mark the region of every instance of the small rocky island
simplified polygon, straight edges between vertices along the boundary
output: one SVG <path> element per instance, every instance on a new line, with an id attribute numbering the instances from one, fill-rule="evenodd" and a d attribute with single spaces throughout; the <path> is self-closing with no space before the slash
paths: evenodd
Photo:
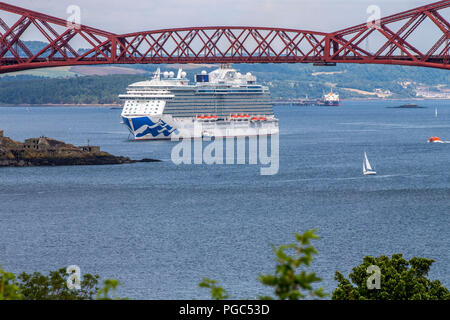
<path id="1" fill-rule="evenodd" d="M 23 143 L 15 141 L 8 137 L 3 137 L 3 131 L 0 129 L 0 167 L 10 166 L 14 167 L 37 166 L 56 166 L 79 165 L 98 165 L 127 164 L 139 162 L 159 162 L 160 160 L 151 159 L 133 160 L 127 157 L 115 156 L 100 150 L 100 146 L 76 146 L 53 139 L 44 137 L 26 139 Z"/>
<path id="2" fill-rule="evenodd" d="M 410 103 L 406 103 L 408 104 L 404 104 L 399 106 L 389 107 L 392 108 L 408 109 L 423 108 L 427 108 L 416 104 Z"/>

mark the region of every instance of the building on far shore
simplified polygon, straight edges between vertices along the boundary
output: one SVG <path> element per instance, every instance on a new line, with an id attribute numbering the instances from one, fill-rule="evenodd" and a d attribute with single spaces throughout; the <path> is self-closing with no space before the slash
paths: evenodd
<path id="1" fill-rule="evenodd" d="M 27 150 L 37 151 L 41 151 L 45 152 L 50 150 L 51 148 L 47 138 L 43 137 L 39 137 L 41 138 L 30 138 L 25 140 L 24 145 L 24 149 Z"/>
<path id="2" fill-rule="evenodd" d="M 8 152 L 23 153 L 47 153 L 51 155 L 62 153 L 67 155 L 86 154 L 100 155 L 102 154 L 100 146 L 94 146 L 90 145 L 82 146 L 76 146 L 43 136 L 36 138 L 31 138 L 27 139 L 22 143 L 12 140 L 8 137 L 4 137 L 4 132 L 0 129 L 0 145 L 5 154 L 7 149 Z"/>
<path id="3" fill-rule="evenodd" d="M 93 146 L 87 145 L 89 146 L 81 146 L 79 147 L 81 151 L 88 152 L 96 154 L 100 153 L 100 147 L 98 146 Z"/>

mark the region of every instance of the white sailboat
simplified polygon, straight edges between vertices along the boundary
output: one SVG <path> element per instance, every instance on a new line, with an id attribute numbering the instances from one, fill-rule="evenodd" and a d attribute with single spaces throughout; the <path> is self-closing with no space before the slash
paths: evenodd
<path id="1" fill-rule="evenodd" d="M 376 175 L 376 171 L 372 169 L 372 168 L 368 159 L 367 156 L 366 152 L 364 152 L 363 169 L 363 174 L 366 175 Z"/>
<path id="2" fill-rule="evenodd" d="M 435 109 L 435 116 L 437 119 L 438 115 L 438 111 L 436 107 Z"/>

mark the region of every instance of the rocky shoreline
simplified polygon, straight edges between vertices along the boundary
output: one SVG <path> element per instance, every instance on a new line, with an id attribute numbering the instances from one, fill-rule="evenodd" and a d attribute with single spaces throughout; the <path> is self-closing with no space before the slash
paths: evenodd
<path id="1" fill-rule="evenodd" d="M 106 165 L 125 164 L 129 164 L 143 162 L 161 162 L 161 160 L 151 159 L 133 160 L 127 157 L 117 156 L 109 155 L 111 156 L 80 157 L 69 158 L 47 157 L 43 157 L 35 159 L 13 159 L 15 160 L 7 159 L 0 159 L 0 167 L 21 167 L 44 166 L 72 166 L 95 165 Z"/>
<path id="2" fill-rule="evenodd" d="M 152 159 L 133 160 L 127 157 L 120 156 L 116 156 L 100 150 L 99 146 L 76 146 L 46 137 L 32 138 L 26 140 L 22 143 L 3 136 L 3 131 L 0 130 L 0 167 L 20 167 L 43 166 L 69 166 L 92 165 L 103 165 L 130 164 L 140 162 L 160 162 L 160 160 Z"/>

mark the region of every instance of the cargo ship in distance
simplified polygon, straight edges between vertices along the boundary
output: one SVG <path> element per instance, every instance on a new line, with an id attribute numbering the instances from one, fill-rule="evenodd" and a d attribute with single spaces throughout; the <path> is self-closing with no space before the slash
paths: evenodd
<path id="1" fill-rule="evenodd" d="M 128 86 L 126 94 L 122 94 L 118 97 L 124 101 L 121 117 L 122 121 L 128 128 L 135 140 L 153 140 L 179 138 L 225 137 L 269 135 L 278 133 L 278 120 L 274 115 L 269 89 L 265 86 L 256 83 L 256 77 L 250 73 L 242 74 L 228 65 L 222 65 L 217 69 L 209 73 L 203 71 L 195 77 L 195 83 L 191 85 L 185 71 L 179 69 L 177 75 L 172 72 L 161 72 L 159 68 L 154 74 L 152 79 L 135 83 Z"/>
<path id="2" fill-rule="evenodd" d="M 324 95 L 322 99 L 318 101 L 318 105 L 321 106 L 341 106 L 341 101 L 338 94 L 333 92 L 331 89 L 329 93 Z"/>

